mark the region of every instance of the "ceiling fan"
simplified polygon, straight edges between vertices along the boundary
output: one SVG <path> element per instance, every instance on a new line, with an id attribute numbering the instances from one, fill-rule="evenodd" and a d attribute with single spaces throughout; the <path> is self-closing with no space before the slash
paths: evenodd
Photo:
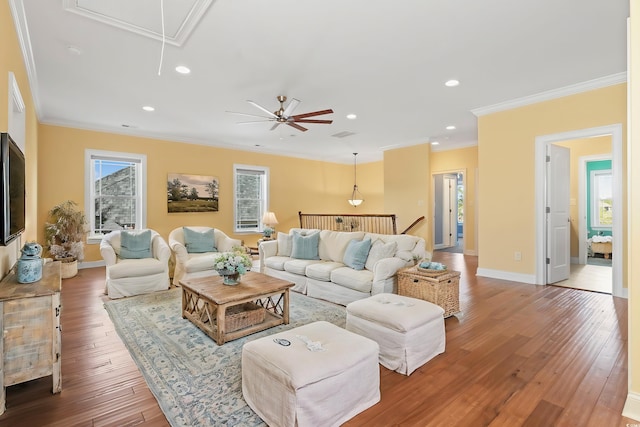
<path id="1" fill-rule="evenodd" d="M 272 130 L 276 129 L 279 125 L 284 124 L 288 125 L 303 132 L 309 130 L 298 123 L 331 124 L 333 120 L 313 119 L 308 119 L 311 117 L 334 113 L 332 109 L 323 110 L 301 114 L 291 115 L 300 102 L 298 99 L 293 98 L 285 108 L 284 103 L 288 100 L 286 96 L 281 95 L 276 97 L 280 104 L 280 108 L 274 112 L 272 112 L 249 99 L 247 102 L 266 113 L 266 116 L 228 111 L 230 113 L 253 117 L 259 117 L 267 120 L 259 120 L 239 122 L 241 124 L 255 123 L 269 121 L 275 122 L 271 129 Z"/>

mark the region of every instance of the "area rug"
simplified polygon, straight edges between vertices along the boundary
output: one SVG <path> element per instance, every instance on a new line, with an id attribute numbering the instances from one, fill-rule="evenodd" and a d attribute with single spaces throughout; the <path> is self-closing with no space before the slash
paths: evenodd
<path id="1" fill-rule="evenodd" d="M 290 324 L 276 327 L 219 346 L 210 338 L 189 321 L 181 317 L 181 288 L 174 288 L 167 291 L 105 302 L 105 306 L 120 337 L 127 347 L 170 424 L 175 427 L 180 426 L 264 426 L 263 422 L 248 406 L 242 397 L 241 384 L 241 355 L 242 345 L 251 340 L 319 320 L 325 320 L 344 328 L 346 315 L 344 307 L 290 292 Z"/>

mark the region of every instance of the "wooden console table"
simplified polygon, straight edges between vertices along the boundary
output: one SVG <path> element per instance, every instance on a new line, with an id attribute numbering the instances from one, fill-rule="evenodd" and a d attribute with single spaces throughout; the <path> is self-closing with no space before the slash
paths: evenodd
<path id="1" fill-rule="evenodd" d="M 53 377 L 52 393 L 58 393 L 62 391 L 61 376 L 61 344 L 60 315 L 61 267 L 59 261 L 47 263 L 43 267 L 43 276 L 41 280 L 28 284 L 18 283 L 13 269 L 0 283 L 0 330 L 3 334 L 0 344 L 0 414 L 4 413 L 6 402 L 6 387 L 50 375 Z"/>

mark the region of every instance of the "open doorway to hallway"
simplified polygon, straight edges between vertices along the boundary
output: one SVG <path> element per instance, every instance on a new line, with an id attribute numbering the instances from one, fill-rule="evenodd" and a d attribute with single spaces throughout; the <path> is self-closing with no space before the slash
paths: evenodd
<path id="1" fill-rule="evenodd" d="M 464 253 L 464 201 L 465 193 L 464 174 L 461 170 L 452 172 L 433 174 L 434 213 L 433 228 L 434 244 L 434 250 L 447 252 L 460 253 Z"/>

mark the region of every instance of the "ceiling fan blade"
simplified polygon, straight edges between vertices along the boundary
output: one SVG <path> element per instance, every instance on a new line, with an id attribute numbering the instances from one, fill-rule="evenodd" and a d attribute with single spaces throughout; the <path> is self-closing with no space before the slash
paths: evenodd
<path id="1" fill-rule="evenodd" d="M 299 123 L 307 123 L 326 124 L 331 124 L 332 122 L 332 120 L 327 120 L 307 119 L 300 119 L 298 120 L 294 119 L 294 122 Z"/>
<path id="2" fill-rule="evenodd" d="M 293 98 L 288 105 L 284 111 L 283 116 L 285 117 L 289 117 L 293 112 L 300 102 L 298 99 Z"/>
<path id="3" fill-rule="evenodd" d="M 265 112 L 268 116 L 273 118 L 277 118 L 277 115 L 256 103 L 250 100 L 248 100 L 246 101 L 255 107 Z"/>
<path id="4" fill-rule="evenodd" d="M 272 130 L 272 131 L 276 129 L 282 122 L 280 122 L 276 121 L 273 126 L 272 126 L 270 130 Z"/>
<path id="5" fill-rule="evenodd" d="M 244 113 L 231 111 L 225 111 L 228 113 L 246 116 L 253 117 L 258 117 L 267 119 L 271 120 L 274 118 L 270 117 L 253 114 Z"/>
<path id="6" fill-rule="evenodd" d="M 287 122 L 286 124 L 299 130 L 303 132 L 307 131 L 308 129 L 296 124 L 297 123 L 291 122 Z"/>
<path id="7" fill-rule="evenodd" d="M 327 110 L 323 110 L 307 113 L 301 114 L 293 116 L 290 116 L 297 120 L 300 119 L 308 117 L 334 113 L 332 109 L 325 109 Z"/>

